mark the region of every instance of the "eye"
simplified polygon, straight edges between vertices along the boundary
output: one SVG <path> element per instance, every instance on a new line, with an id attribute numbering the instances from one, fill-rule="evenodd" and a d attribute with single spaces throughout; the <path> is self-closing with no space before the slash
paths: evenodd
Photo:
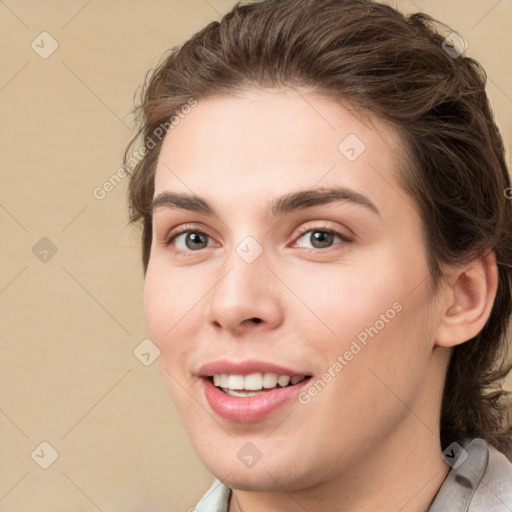
<path id="1" fill-rule="evenodd" d="M 322 249 L 327 248 L 338 243 L 349 242 L 349 239 L 336 230 L 326 227 L 318 227 L 316 228 L 303 230 L 298 239 L 297 244 L 301 247 L 311 249 Z M 298 243 L 303 238 L 311 243 L 312 247 L 308 247 Z M 340 241 L 335 242 L 337 238 Z"/>
<path id="2" fill-rule="evenodd" d="M 186 251 L 186 252 L 200 250 L 209 247 L 212 240 L 208 235 L 203 232 L 196 230 L 184 230 L 171 235 L 169 239 L 167 240 L 166 245 L 174 245 L 177 250 Z"/>
<path id="3" fill-rule="evenodd" d="M 339 243 L 350 242 L 349 238 L 333 228 L 320 226 L 315 228 L 306 228 L 301 231 L 296 242 L 298 246 L 306 249 L 319 250 L 328 248 Z M 202 231 L 195 229 L 182 229 L 181 231 L 170 234 L 165 243 L 166 246 L 173 246 L 177 251 L 188 252 L 196 252 L 214 245 L 212 238 Z M 310 248 L 306 245 L 310 243 Z"/>

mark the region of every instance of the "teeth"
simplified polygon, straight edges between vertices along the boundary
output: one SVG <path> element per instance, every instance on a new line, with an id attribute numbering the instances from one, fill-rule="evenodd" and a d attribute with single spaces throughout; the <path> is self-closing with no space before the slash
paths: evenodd
<path id="1" fill-rule="evenodd" d="M 263 386 L 266 390 L 267 389 L 275 388 L 277 384 L 278 380 L 278 375 L 273 373 L 267 373 L 263 375 Z"/>
<path id="2" fill-rule="evenodd" d="M 277 384 L 278 382 L 279 386 L 284 387 L 288 385 L 290 381 L 290 377 L 288 376 L 282 375 L 284 376 L 280 376 L 277 380 Z"/>
<path id="3" fill-rule="evenodd" d="M 259 393 L 239 393 L 235 394 L 230 391 L 260 391 L 263 389 L 272 389 L 278 386 L 285 387 L 290 384 L 294 385 L 304 380 L 306 376 L 296 376 L 292 377 L 285 375 L 280 375 L 273 373 L 253 373 L 245 376 L 239 375 L 217 374 L 213 376 L 213 382 L 215 386 L 221 388 L 232 396 L 252 396 Z"/>
<path id="4" fill-rule="evenodd" d="M 222 389 L 226 392 L 225 393 L 231 396 L 240 397 L 246 397 L 258 395 L 259 393 L 255 391 L 242 392 L 236 391 L 229 389 Z"/>
<path id="5" fill-rule="evenodd" d="M 262 387 L 263 377 L 261 373 L 252 373 L 254 374 L 247 375 L 245 376 L 244 383 L 244 388 L 247 390 L 261 390 Z"/>
<path id="6" fill-rule="evenodd" d="M 244 383 L 244 376 L 240 375 L 229 375 L 226 387 L 230 389 L 236 390 L 240 390 L 245 388 Z"/>

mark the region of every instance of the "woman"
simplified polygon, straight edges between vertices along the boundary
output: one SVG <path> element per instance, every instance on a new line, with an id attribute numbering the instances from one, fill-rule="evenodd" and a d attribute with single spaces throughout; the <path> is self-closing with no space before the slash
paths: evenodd
<path id="1" fill-rule="evenodd" d="M 133 167 L 129 195 L 131 220 L 142 224 L 146 319 L 151 338 L 158 347 L 163 375 L 196 452 L 216 479 L 194 511 L 278 511 L 509 511 L 512 505 L 511 431 L 506 419 L 511 405 L 501 384 L 509 369 L 507 326 L 511 313 L 512 213 L 503 143 L 485 95 L 485 74 L 477 62 L 464 56 L 465 41 L 453 32 L 441 35 L 432 18 L 418 14 L 407 18 L 390 7 L 365 0 L 268 0 L 234 7 L 220 22 L 211 23 L 180 47 L 174 49 L 148 77 L 138 109 L 144 156 Z"/>

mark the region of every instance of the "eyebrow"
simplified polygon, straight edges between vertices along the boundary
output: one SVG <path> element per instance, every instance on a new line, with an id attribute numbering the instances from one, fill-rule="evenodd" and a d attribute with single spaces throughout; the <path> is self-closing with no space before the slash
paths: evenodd
<path id="1" fill-rule="evenodd" d="M 274 217 L 285 214 L 321 205 L 325 205 L 337 202 L 343 203 L 347 202 L 365 207 L 374 213 L 380 215 L 378 208 L 365 196 L 353 190 L 343 187 L 328 187 L 297 191 L 272 199 L 267 206 L 266 212 Z M 211 216 L 215 216 L 217 212 L 202 198 L 193 194 L 180 193 L 168 191 L 164 191 L 155 197 L 151 205 L 151 211 L 163 207 L 175 209 L 181 209 Z"/>

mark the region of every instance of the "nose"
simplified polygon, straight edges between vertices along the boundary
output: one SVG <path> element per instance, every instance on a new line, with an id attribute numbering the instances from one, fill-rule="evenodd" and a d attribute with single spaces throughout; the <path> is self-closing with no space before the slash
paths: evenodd
<path id="1" fill-rule="evenodd" d="M 217 329 L 223 329 L 233 336 L 238 337 L 246 332 L 255 330 L 262 331 L 275 329 L 283 322 L 282 285 L 277 278 L 275 272 L 270 270 L 268 266 L 269 260 L 263 251 L 254 261 L 250 262 L 233 250 L 222 266 L 212 290 L 208 297 L 208 301 L 206 311 L 207 321 Z"/>

